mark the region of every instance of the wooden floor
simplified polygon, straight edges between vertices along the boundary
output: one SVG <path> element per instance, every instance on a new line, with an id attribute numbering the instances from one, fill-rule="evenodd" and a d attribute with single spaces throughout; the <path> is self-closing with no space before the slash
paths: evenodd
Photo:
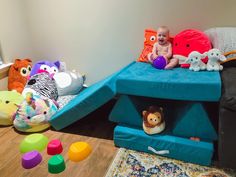
<path id="1" fill-rule="evenodd" d="M 52 129 L 42 132 L 46 136 L 51 140 L 54 139 L 60 139 L 62 142 L 64 150 L 63 149 L 62 155 L 65 159 L 66 167 L 65 171 L 59 174 L 55 175 L 48 173 L 47 162 L 51 156 L 47 155 L 46 149 L 42 152 L 43 160 L 39 165 L 32 169 L 28 170 L 24 169 L 21 165 L 21 159 L 22 155 L 19 151 L 19 147 L 20 143 L 27 134 L 22 134 L 16 131 L 11 127 L 0 127 L 0 177 L 45 177 L 49 176 L 78 177 L 101 177 L 105 175 L 108 168 L 116 154 L 118 148 L 115 147 L 113 141 L 113 130 L 116 125 L 108 121 L 108 114 L 114 103 L 114 100 L 113 100 L 85 118 L 66 128 L 60 131 L 56 131 Z M 86 159 L 80 162 L 76 163 L 69 160 L 67 156 L 67 152 L 71 144 L 77 141 L 84 141 L 90 144 L 93 150 L 90 156 Z"/>

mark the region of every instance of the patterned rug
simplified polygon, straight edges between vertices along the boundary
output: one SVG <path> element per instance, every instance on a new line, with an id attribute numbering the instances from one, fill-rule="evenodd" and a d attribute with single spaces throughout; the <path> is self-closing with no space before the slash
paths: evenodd
<path id="1" fill-rule="evenodd" d="M 120 148 L 117 154 L 106 175 L 106 177 L 231 177 L 236 176 L 233 172 L 224 171 L 219 169 L 206 167 L 171 159 L 154 155 L 149 154 L 126 149 Z"/>

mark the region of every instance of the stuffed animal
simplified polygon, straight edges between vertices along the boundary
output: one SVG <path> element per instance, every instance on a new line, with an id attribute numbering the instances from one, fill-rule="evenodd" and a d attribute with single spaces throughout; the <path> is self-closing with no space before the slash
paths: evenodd
<path id="1" fill-rule="evenodd" d="M 23 90 L 27 81 L 27 79 L 30 73 L 32 65 L 32 61 L 29 59 L 16 59 L 13 65 L 10 67 L 8 77 L 8 91 L 15 90 L 20 93 L 22 93 Z"/>
<path id="2" fill-rule="evenodd" d="M 190 65 L 189 69 L 195 71 L 205 70 L 206 68 L 206 64 L 202 62 L 202 59 L 206 57 L 206 56 L 196 51 L 194 51 L 190 53 L 186 61 L 186 63 L 189 63 Z"/>
<path id="3" fill-rule="evenodd" d="M 206 55 L 208 56 L 207 69 L 209 71 L 218 71 L 223 69 L 223 66 L 219 64 L 221 63 L 218 62 L 222 61 L 222 62 L 226 61 L 226 57 L 223 55 L 219 49 L 213 48 L 215 49 L 212 49 L 207 52 L 205 52 L 205 56 Z"/>
<path id="4" fill-rule="evenodd" d="M 58 96 L 58 93 L 55 81 L 49 73 L 43 72 L 44 73 L 39 73 L 32 76 L 28 81 L 22 93 L 23 96 L 25 96 L 27 92 L 32 92 L 32 93 L 40 95 L 46 97 L 50 99 L 57 100 Z"/>
<path id="5" fill-rule="evenodd" d="M 143 127 L 144 131 L 148 134 L 156 134 L 162 132 L 165 128 L 165 123 L 164 119 L 163 108 L 154 106 L 150 106 L 146 111 L 145 109 L 142 113 L 143 117 Z"/>
<path id="6" fill-rule="evenodd" d="M 25 132 L 36 132 L 41 131 L 46 129 L 50 126 L 49 121 L 52 116 L 52 115 L 56 113 L 58 109 L 57 105 L 51 100 L 47 98 L 43 98 L 38 95 L 34 95 L 33 93 L 28 92 L 25 99 L 19 107 L 19 108 L 16 113 L 15 118 L 13 123 L 15 128 L 20 131 Z"/>
<path id="7" fill-rule="evenodd" d="M 53 75 L 59 71 L 60 67 L 60 61 L 53 62 L 49 61 L 40 61 L 38 62 L 34 65 L 30 74 L 30 77 L 34 75 L 43 72 L 41 71 L 45 71 L 52 75 Z"/>
<path id="8" fill-rule="evenodd" d="M 144 47 L 140 56 L 137 61 L 140 62 L 145 62 L 149 63 L 148 56 L 148 54 L 152 52 L 153 45 L 156 43 L 157 39 L 157 32 L 154 30 L 150 29 L 146 29 L 145 31 L 144 38 L 145 36 L 144 41 Z"/>
<path id="9" fill-rule="evenodd" d="M 194 29 L 188 29 L 179 33 L 174 37 L 173 42 L 173 58 L 175 58 L 179 60 L 179 65 L 180 63 L 181 67 L 187 68 L 191 65 L 185 63 L 189 54 L 193 51 L 198 51 L 199 53 L 203 53 L 208 51 L 211 49 L 212 49 L 211 43 L 209 39 L 206 35 L 206 34 L 198 30 Z M 204 64 L 205 63 L 207 63 L 207 58 L 203 59 Z"/>
<path id="10" fill-rule="evenodd" d="M 15 91 L 0 91 L 0 125 L 12 125 L 13 123 L 13 117 L 15 114 L 18 108 L 18 104 L 19 106 L 23 100 L 23 96 L 19 93 Z"/>
<path id="11" fill-rule="evenodd" d="M 83 85 L 85 80 L 85 76 L 83 76 L 79 73 L 75 71 L 69 72 L 71 71 L 66 71 L 64 72 L 60 72 L 55 74 L 53 78 L 55 79 L 56 84 L 59 96 L 72 95 L 78 94 L 79 92 L 83 87 Z"/>

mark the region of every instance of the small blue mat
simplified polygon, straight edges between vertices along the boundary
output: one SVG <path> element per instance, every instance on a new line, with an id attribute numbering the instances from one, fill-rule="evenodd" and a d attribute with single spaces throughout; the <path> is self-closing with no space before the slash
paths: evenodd
<path id="1" fill-rule="evenodd" d="M 151 64 L 139 62 L 134 62 L 131 66 L 118 75 L 116 84 L 118 93 L 131 95 L 151 97 L 157 98 L 170 99 L 180 100 L 201 101 L 218 101 L 221 95 L 221 81 L 220 77 L 219 72 L 211 72 L 205 71 L 195 72 L 188 69 L 180 68 L 175 68 L 171 70 L 159 70 L 153 67 Z"/>
<path id="2" fill-rule="evenodd" d="M 159 151 L 165 150 L 169 150 L 169 153 L 162 156 L 164 156 L 188 162 L 195 163 L 202 165 L 211 165 L 211 160 L 213 153 L 213 143 L 200 141 L 200 142 L 193 141 L 188 139 L 177 137 L 170 135 L 161 134 L 159 135 L 152 135 L 152 136 L 145 134 L 143 130 L 137 128 L 133 128 L 125 126 L 116 126 L 114 133 L 114 142 L 116 146 L 122 147 L 134 150 L 152 153 L 154 153 L 147 148 L 150 146 L 156 150 Z"/>

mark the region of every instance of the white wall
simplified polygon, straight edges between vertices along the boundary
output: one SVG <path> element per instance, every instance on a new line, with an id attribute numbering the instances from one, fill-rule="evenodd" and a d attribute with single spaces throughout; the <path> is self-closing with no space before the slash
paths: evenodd
<path id="1" fill-rule="evenodd" d="M 33 57 L 33 52 L 31 46 L 30 38 L 29 33 L 29 29 L 28 25 L 26 21 L 25 7 L 24 2 L 23 4 L 21 0 L 0 0 L 0 54 L 6 62 L 10 62 L 16 58 L 24 58 Z"/>
<path id="2" fill-rule="evenodd" d="M 139 56 L 143 46 L 143 30 L 148 27 L 156 28 L 160 25 L 168 25 L 173 35 L 182 30 L 188 28 L 197 28 L 203 30 L 210 27 L 219 26 L 236 26 L 235 12 L 236 1 L 232 0 L 223 1 L 221 0 L 200 0 L 196 1 L 192 0 L 24 0 L 20 1 L 16 4 L 22 3 L 24 7 L 27 18 L 27 25 L 29 25 L 29 29 L 22 30 L 23 28 L 20 21 L 24 18 L 22 14 L 15 20 L 21 28 L 19 34 L 17 29 L 9 28 L 11 34 L 12 32 L 15 38 L 26 38 L 29 34 L 33 46 L 35 59 L 47 59 L 54 60 L 63 58 L 70 69 L 78 69 L 87 75 L 88 82 L 92 83 L 110 74 L 134 60 Z M 30 42 L 26 40 L 24 47 Z M 16 51 L 21 50 L 22 46 L 19 47 Z M 2 49 L 7 52 L 7 47 Z M 16 5 L 10 4 L 14 7 Z"/>

